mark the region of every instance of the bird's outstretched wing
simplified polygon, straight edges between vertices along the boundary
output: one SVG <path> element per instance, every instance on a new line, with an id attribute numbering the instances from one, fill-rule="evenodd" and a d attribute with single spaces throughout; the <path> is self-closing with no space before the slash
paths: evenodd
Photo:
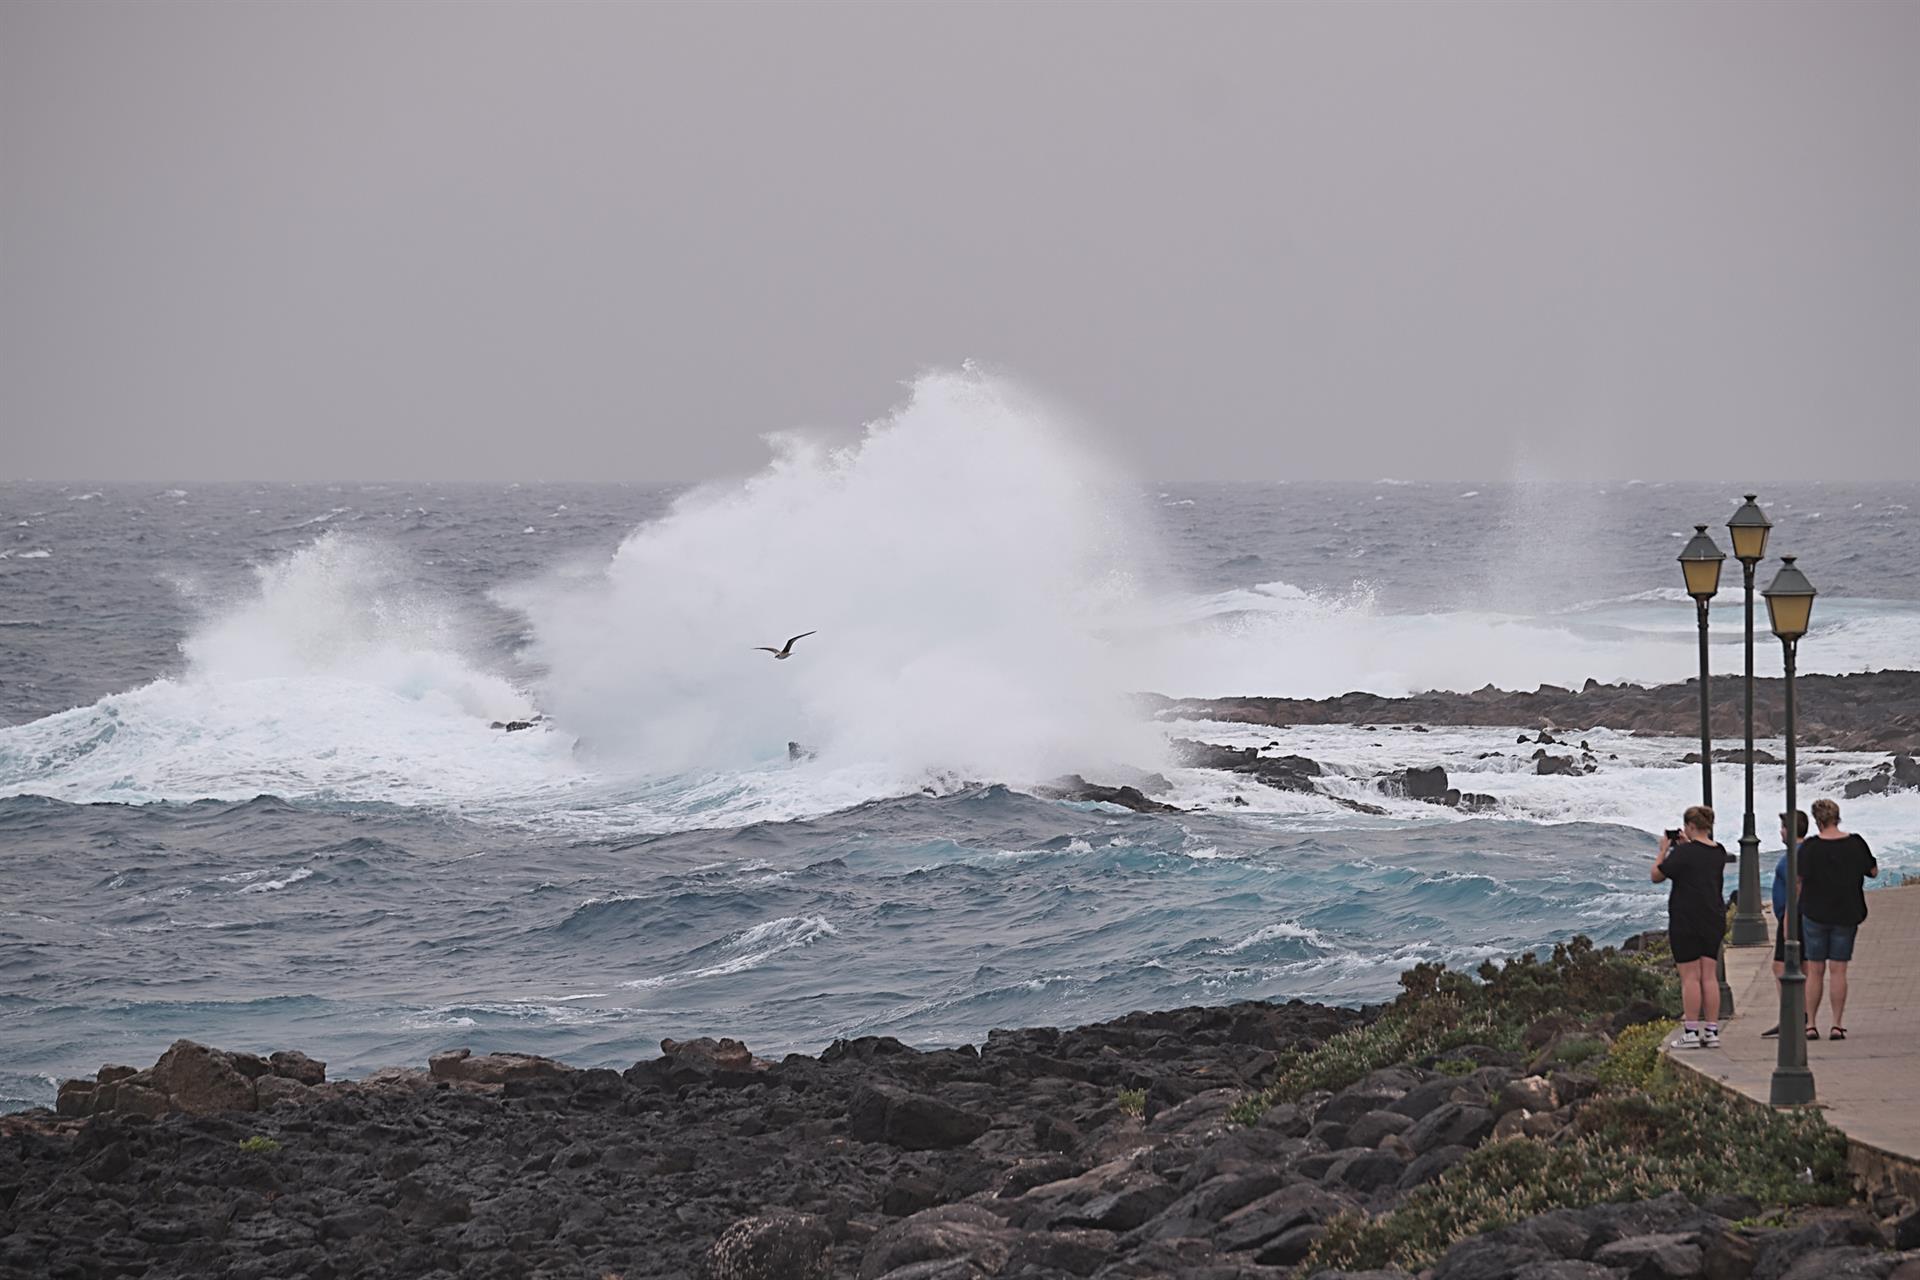
<path id="1" fill-rule="evenodd" d="M 757 646 L 753 648 L 757 651 L 764 651 L 778 655 L 781 651 L 767 646 Z"/>
<path id="2" fill-rule="evenodd" d="M 782 652 L 790 652 L 794 644 L 798 639 L 807 637 L 817 633 L 816 631 L 810 631 L 794 636 L 788 640 Z"/>

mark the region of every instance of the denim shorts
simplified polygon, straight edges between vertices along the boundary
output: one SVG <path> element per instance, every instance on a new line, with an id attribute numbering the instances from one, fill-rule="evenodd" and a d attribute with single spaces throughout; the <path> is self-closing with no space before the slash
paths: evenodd
<path id="1" fill-rule="evenodd" d="M 1835 961 L 1845 963 L 1852 959 L 1858 926 L 1827 925 L 1803 916 L 1802 921 L 1804 933 L 1804 958 L 1811 962 Z"/>

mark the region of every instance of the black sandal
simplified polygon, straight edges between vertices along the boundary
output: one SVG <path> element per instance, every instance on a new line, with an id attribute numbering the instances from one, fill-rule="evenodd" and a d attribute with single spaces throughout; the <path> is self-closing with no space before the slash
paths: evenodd
<path id="1" fill-rule="evenodd" d="M 1809 1023 L 1806 1029 L 1806 1039 L 1810 1041 L 1817 1041 L 1821 1039 L 1821 1035 L 1816 1026 Z"/>
<path id="2" fill-rule="evenodd" d="M 1831 1029 L 1828 1039 L 1835 1041 L 1844 1041 L 1847 1037 L 1846 1027 L 1836 1025 Z"/>

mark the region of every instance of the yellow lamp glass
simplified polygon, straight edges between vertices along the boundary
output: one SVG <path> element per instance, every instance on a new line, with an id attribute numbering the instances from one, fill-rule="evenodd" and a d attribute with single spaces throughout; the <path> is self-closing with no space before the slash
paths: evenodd
<path id="1" fill-rule="evenodd" d="M 1713 596 L 1717 591 L 1722 562 L 1718 560 L 1694 560 L 1682 562 L 1687 592 L 1694 596 Z"/>
<path id="2" fill-rule="evenodd" d="M 1696 532 L 1678 558 L 1681 564 L 1688 594 L 1698 599 L 1710 598 L 1717 592 L 1724 555 L 1706 534 L 1706 525 L 1695 525 Z"/>
<path id="3" fill-rule="evenodd" d="M 1747 494 L 1743 504 L 1729 521 L 1728 528 L 1735 557 L 1750 564 L 1756 563 L 1764 558 L 1771 523 L 1755 501 L 1756 495 Z"/>
<path id="4" fill-rule="evenodd" d="M 1729 524 L 1729 528 L 1735 559 L 1757 561 L 1764 558 L 1765 547 L 1770 530 L 1770 526 L 1734 525 Z"/>
<path id="5" fill-rule="evenodd" d="M 1813 596 L 1788 596 L 1772 595 L 1767 598 L 1767 602 L 1772 630 L 1779 637 L 1785 639 L 1796 639 L 1804 636 L 1809 627 Z"/>
<path id="6" fill-rule="evenodd" d="M 1809 627 L 1811 611 L 1817 591 L 1796 564 L 1794 556 L 1783 556 L 1781 568 L 1763 594 L 1767 602 L 1771 627 L 1775 635 L 1784 640 L 1796 640 L 1805 635 Z"/>

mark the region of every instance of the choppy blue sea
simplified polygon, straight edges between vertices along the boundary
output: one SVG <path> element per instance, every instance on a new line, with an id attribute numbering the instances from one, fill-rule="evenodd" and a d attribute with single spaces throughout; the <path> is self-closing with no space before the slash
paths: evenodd
<path id="1" fill-rule="evenodd" d="M 1609 942 L 1663 920 L 1663 893 L 1645 879 L 1650 835 L 1695 797 L 1682 743 L 1595 733 L 1604 767 L 1590 778 L 1537 777 L 1510 730 L 1250 729 L 1142 721 L 1127 693 L 1299 695 L 1685 678 L 1694 664 L 1692 606 L 1677 592 L 1679 535 L 1732 513 L 1738 485 L 1551 484 L 1142 485 L 1107 475 L 1017 411 L 925 388 L 900 417 L 837 449 L 788 441 L 762 476 L 693 490 L 635 485 L 0 485 L 0 1109 L 50 1102 L 55 1079 L 113 1061 L 146 1062 L 178 1035 L 238 1048 L 301 1047 L 349 1074 L 463 1044 L 625 1065 L 671 1036 L 732 1033 L 767 1054 L 875 1032 L 929 1044 L 976 1040 L 990 1027 L 1086 1021 L 1135 1009 L 1260 997 L 1377 1001 L 1409 963 L 1503 955 L 1584 932 Z M 1920 667 L 1920 485 L 1767 485 L 1778 548 L 1795 551 L 1822 591 L 1804 669 Z M 1286 747 L 1327 764 L 1330 789 L 1386 806 L 1385 818 L 1169 762 L 1168 735 Z M 1185 812 L 1154 815 L 1034 798 L 1033 784 L 1074 770 L 1103 781 L 1144 780 Z M 1378 773 L 1433 762 L 1501 804 L 1473 818 L 1379 794 Z M 1920 866 L 1920 798 L 1855 801 L 1847 813 L 1893 871 Z M 1804 786 L 1833 790 L 1874 758 L 1814 754 Z M 1718 605 L 1715 664 L 1735 670 L 1735 594 Z M 784 663 L 753 650 L 813 629 Z M 1762 772 L 1763 809 L 1778 808 L 1778 769 Z"/>

